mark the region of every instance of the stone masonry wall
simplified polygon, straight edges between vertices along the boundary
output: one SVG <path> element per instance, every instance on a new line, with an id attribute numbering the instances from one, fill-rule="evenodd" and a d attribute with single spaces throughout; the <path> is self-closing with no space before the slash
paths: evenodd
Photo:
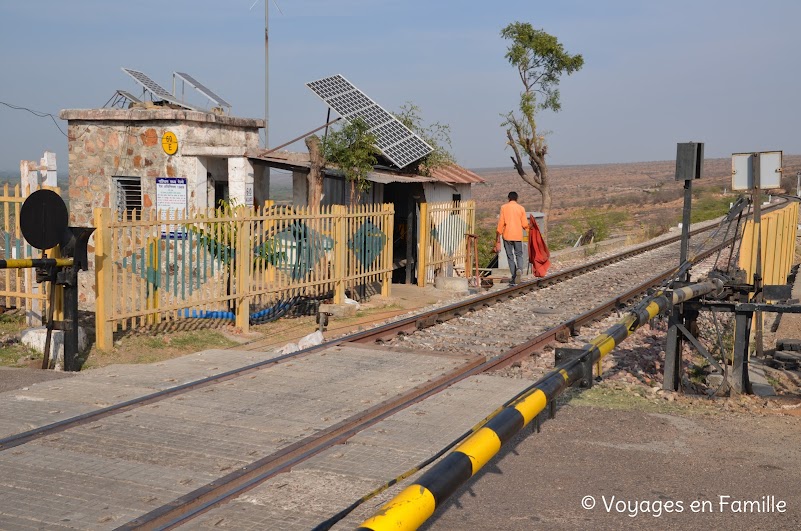
<path id="1" fill-rule="evenodd" d="M 195 190 L 194 181 L 201 177 L 198 173 L 181 169 L 196 167 L 198 155 L 185 155 L 181 152 L 203 153 L 205 148 L 223 147 L 218 153 L 223 154 L 227 145 L 244 149 L 258 146 L 258 134 L 218 124 L 182 124 L 158 122 L 136 123 L 132 125 L 112 122 L 83 122 L 68 125 L 70 183 L 69 190 L 71 224 L 78 226 L 88 226 L 92 224 L 93 208 L 114 206 L 110 196 L 113 191 L 112 176 L 138 176 L 142 179 L 143 207 L 148 208 L 155 206 L 156 177 L 184 177 L 188 179 L 189 190 Z M 167 155 L 162 148 L 161 139 L 164 132 L 170 130 L 178 136 L 179 150 L 174 156 Z M 190 206 L 203 206 L 195 203 L 193 192 L 189 198 Z M 205 174 L 202 183 L 205 187 Z"/>
<path id="2" fill-rule="evenodd" d="M 243 157 L 246 150 L 259 147 L 258 130 L 264 123 L 260 120 L 219 116 L 202 113 L 169 109 L 161 110 L 135 110 L 96 109 L 62 111 L 60 117 L 68 121 L 69 186 L 70 222 L 71 226 L 93 226 L 93 209 L 97 207 L 114 207 L 112 176 L 132 176 L 141 178 L 143 207 L 150 208 L 156 205 L 156 177 L 182 177 L 187 179 L 189 207 L 197 206 L 203 208 L 207 205 L 206 188 L 206 173 L 203 169 L 201 160 L 205 157 Z M 79 298 L 81 309 L 93 311 L 95 298 L 94 261 L 94 237 L 89 242 L 90 270 L 79 274 L 80 289 Z M 178 140 L 178 150 L 172 157 L 163 150 L 161 142 L 164 131 L 174 132 Z"/>

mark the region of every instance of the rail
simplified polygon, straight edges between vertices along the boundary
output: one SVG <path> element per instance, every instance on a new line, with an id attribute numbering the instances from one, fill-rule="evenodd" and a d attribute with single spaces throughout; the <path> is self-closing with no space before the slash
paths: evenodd
<path id="1" fill-rule="evenodd" d="M 589 312 L 556 326 L 523 345 L 518 346 L 494 358 L 418 387 L 396 400 L 388 401 L 353 417 L 344 424 L 332 427 L 318 437 L 312 437 L 272 454 L 169 504 L 163 508 L 136 519 L 136 525 L 145 528 L 164 528 L 189 519 L 224 499 L 228 499 L 332 445 L 345 440 L 353 434 L 376 422 L 469 376 L 497 368 L 528 354 L 556 336 L 595 319 L 601 314 L 617 308 L 624 302 L 676 273 L 676 268 L 671 268 L 662 274 Z M 374 341 L 398 330 L 396 322 L 385 327 L 350 335 L 314 348 L 254 364 L 120 404 L 0 440 L 0 450 L 5 450 L 49 434 L 171 396 L 240 376 L 262 368 L 348 341 Z M 580 269 L 590 270 L 599 268 L 603 262 L 618 261 L 611 257 L 591 264 L 519 286 L 480 296 L 449 307 L 448 311 L 438 310 L 403 320 L 403 326 L 421 328 L 460 314 L 516 296 L 536 287 L 558 281 L 557 277 L 568 278 L 580 274 Z M 732 238 L 698 256 L 697 260 L 706 257 L 732 242 Z"/>

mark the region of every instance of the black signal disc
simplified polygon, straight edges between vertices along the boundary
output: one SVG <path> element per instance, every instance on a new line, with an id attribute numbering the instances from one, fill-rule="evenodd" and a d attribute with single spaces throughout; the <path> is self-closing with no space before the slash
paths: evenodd
<path id="1" fill-rule="evenodd" d="M 34 247 L 41 250 L 52 248 L 60 243 L 68 226 L 69 220 L 68 212 L 65 203 L 59 195 L 51 190 L 44 189 L 33 192 L 24 202 L 20 211 L 20 228 L 23 236 L 28 243 Z"/>

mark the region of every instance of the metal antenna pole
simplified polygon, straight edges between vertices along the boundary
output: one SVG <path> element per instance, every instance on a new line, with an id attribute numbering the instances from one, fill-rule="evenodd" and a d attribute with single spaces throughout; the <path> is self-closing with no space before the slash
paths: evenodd
<path id="1" fill-rule="evenodd" d="M 265 141 L 264 146 L 266 150 L 269 146 L 269 0 L 264 0 L 265 8 L 265 102 L 264 119 Z"/>
<path id="2" fill-rule="evenodd" d="M 269 55 L 269 0 L 264 0 L 265 8 L 265 97 L 264 120 L 264 150 L 269 149 Z M 270 192 L 271 170 L 269 165 L 265 165 L 262 171 L 261 179 L 264 184 L 261 188 L 265 194 L 264 200 L 270 197 Z M 255 172 L 256 168 L 254 166 L 254 190 L 257 187 L 255 181 Z M 256 196 L 254 191 L 254 201 Z"/>

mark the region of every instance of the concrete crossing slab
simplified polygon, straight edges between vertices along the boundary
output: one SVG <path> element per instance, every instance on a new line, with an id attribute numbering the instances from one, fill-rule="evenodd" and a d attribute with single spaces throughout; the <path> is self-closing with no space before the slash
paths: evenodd
<path id="1" fill-rule="evenodd" d="M 531 384 L 528 380 L 514 380 L 498 376 L 478 375 L 461 381 L 442 392 L 401 411 L 352 437 L 347 443 L 329 449 L 294 467 L 291 472 L 277 476 L 221 507 L 214 509 L 185 525 L 182 529 L 265 529 L 308 530 L 335 514 L 364 495 L 430 457 L 491 413 L 496 408 Z M 372 500 L 367 502 L 333 529 L 353 529 L 398 491 L 418 477 L 418 473 Z"/>
<path id="2" fill-rule="evenodd" d="M 345 345 L 255 371 L 247 375 L 117 414 L 0 452 L 0 481 L 5 495 L 0 498 L 0 529 L 32 528 L 110 529 L 163 505 L 222 476 L 360 412 L 463 365 L 468 358 L 414 353 L 395 353 Z M 116 367 L 113 371 L 90 373 L 45 387 L 32 386 L 21 399 L 14 393 L 0 394 L 0 405 L 8 405 L 29 424 L 46 423 L 66 412 L 91 408 L 80 387 L 94 389 L 103 399 L 116 393 L 153 389 L 170 378 L 180 381 L 190 375 L 230 369 L 222 363 L 206 364 L 197 372 L 197 357 L 187 360 L 188 368 L 171 359 L 170 370 Z M 0 406 L 0 422 L 9 425 L 7 408 Z M 47 503 L 40 501 L 44 491 Z"/>

